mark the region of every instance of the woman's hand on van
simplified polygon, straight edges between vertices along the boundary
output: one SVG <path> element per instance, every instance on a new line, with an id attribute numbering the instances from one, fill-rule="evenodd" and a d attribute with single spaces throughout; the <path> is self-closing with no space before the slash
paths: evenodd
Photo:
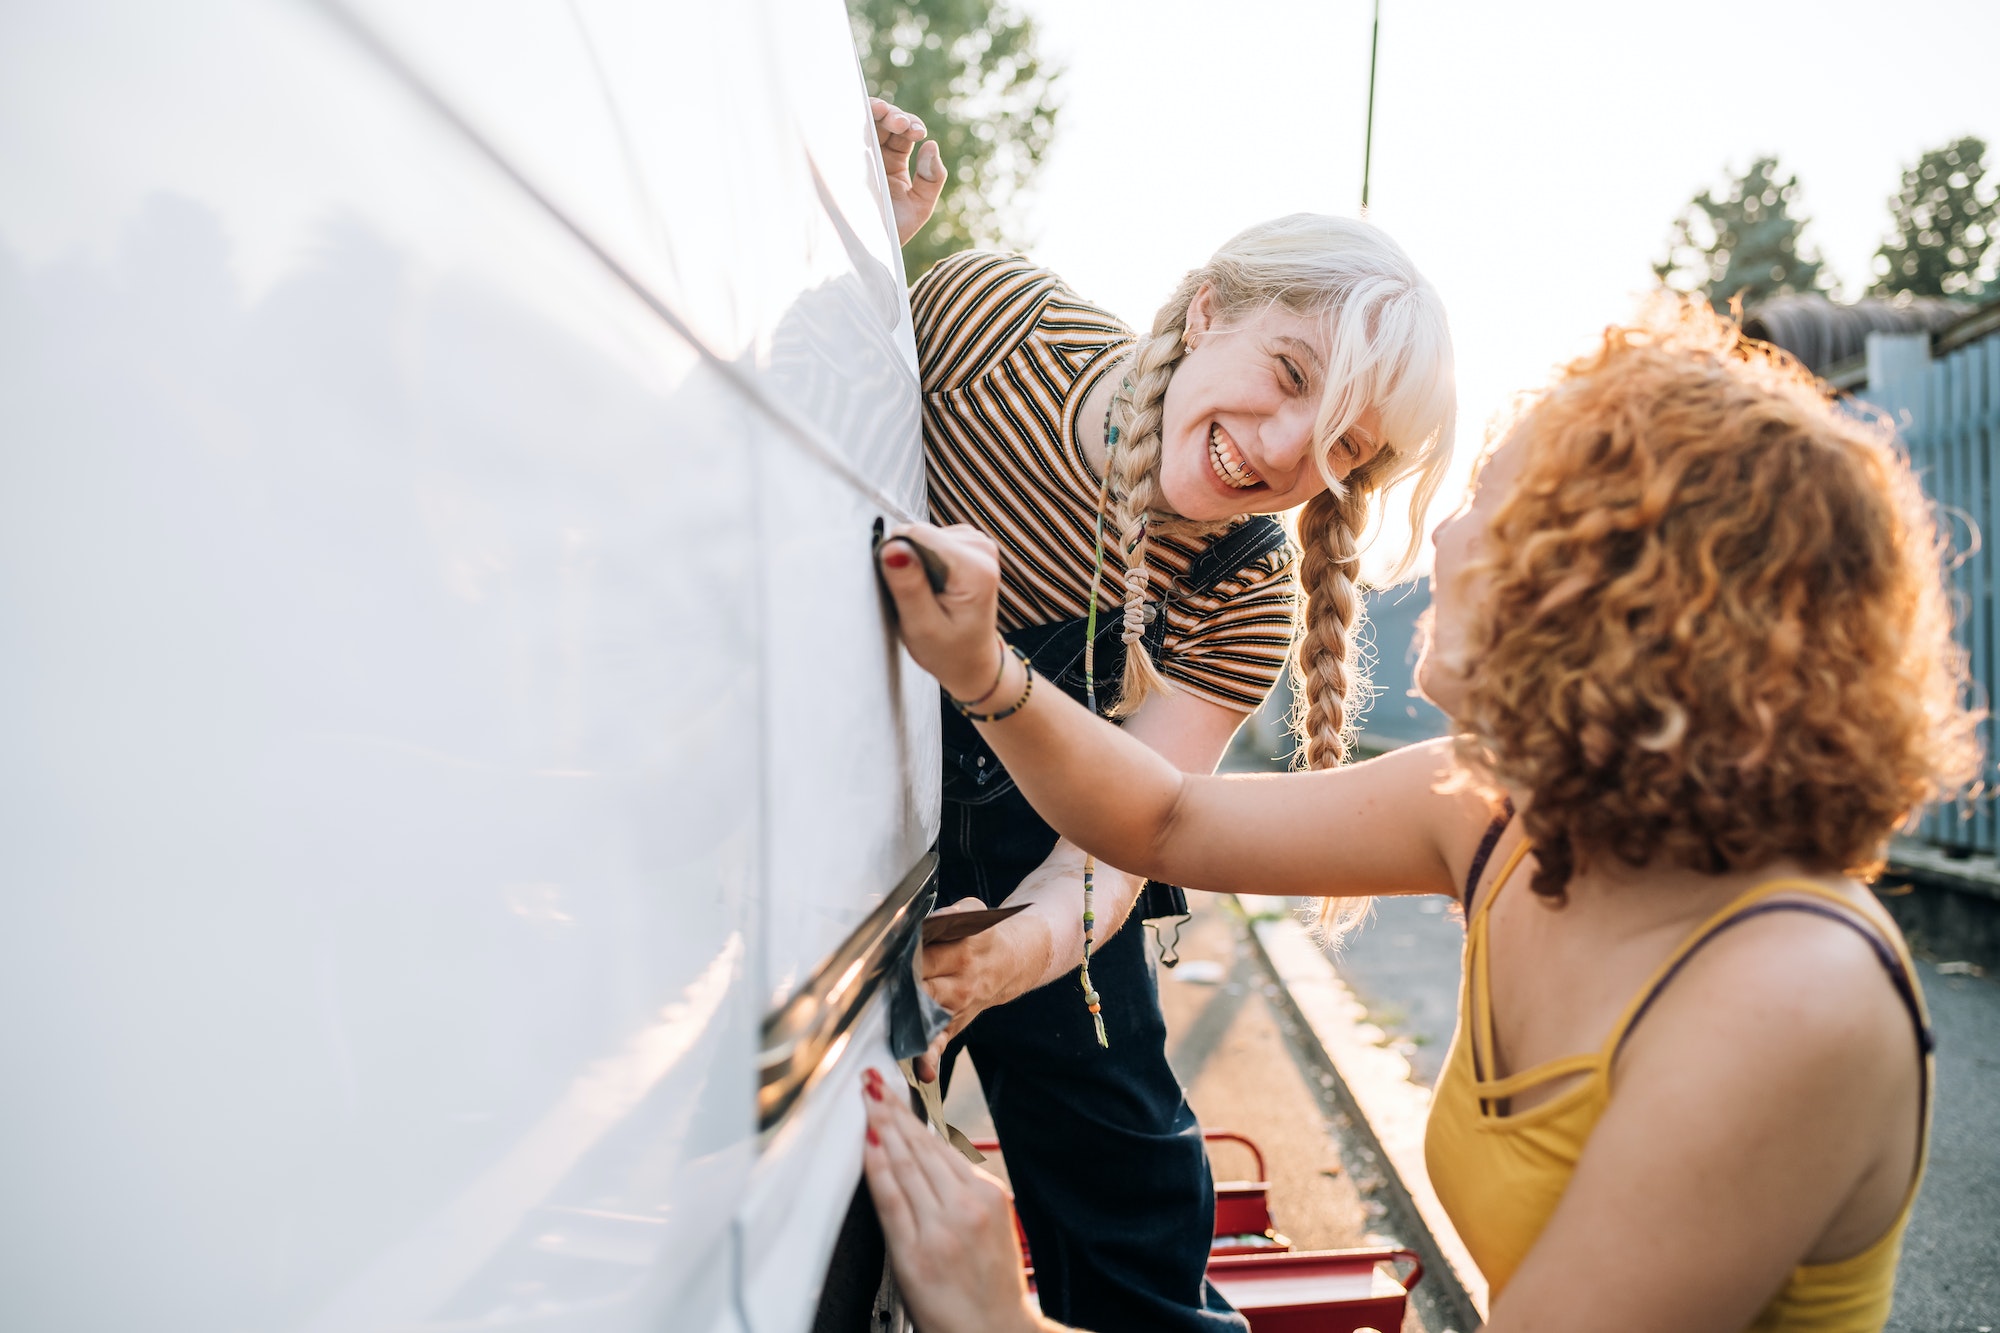
<path id="1" fill-rule="evenodd" d="M 978 702 L 994 692 L 995 682 L 1004 674 L 1018 678 L 1020 673 L 1004 671 L 1010 659 L 997 633 L 997 599 L 1000 577 L 997 547 L 990 537 L 965 524 L 943 528 L 917 523 L 896 529 L 879 549 L 882 576 L 896 604 L 901 636 L 912 657 L 955 699 Z M 919 543 L 943 561 L 947 571 L 945 588 L 934 593 L 925 571 L 909 543 Z M 1011 698 L 981 704 L 991 711 L 1012 702 Z M 1007 682 L 1019 693 L 1018 679 Z"/>
<path id="2" fill-rule="evenodd" d="M 901 1085 L 891 1090 L 872 1068 L 863 1078 L 868 1127 L 863 1164 L 899 1286 L 916 1326 L 925 1333 L 1049 1333 L 1058 1328 L 1034 1311 L 1027 1292 L 1005 1187 L 973 1166 L 918 1121 L 905 1104 Z"/>
<path id="3" fill-rule="evenodd" d="M 926 141 L 926 128 L 920 119 L 879 98 L 869 100 L 887 180 L 900 243 L 906 243 L 925 225 L 936 208 L 947 174 L 936 141 Z"/>

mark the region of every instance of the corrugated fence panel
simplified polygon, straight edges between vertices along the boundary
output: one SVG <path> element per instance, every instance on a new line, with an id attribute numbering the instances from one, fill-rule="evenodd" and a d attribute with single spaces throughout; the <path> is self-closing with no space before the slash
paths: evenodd
<path id="1" fill-rule="evenodd" d="M 1986 639 L 1985 669 L 1980 678 L 1981 703 L 1991 711 L 2000 697 L 2000 617 L 1996 617 L 1995 598 L 2000 592 L 2000 480 L 1995 477 L 1995 456 L 2000 450 L 2000 337 L 1988 337 L 1953 355 L 1962 356 L 1970 384 L 1968 411 L 1968 437 L 1971 448 L 1982 461 L 1985 485 L 1980 512 L 1985 516 L 1982 551 L 1986 573 L 1984 622 Z M 1990 713 L 1980 728 L 1982 747 L 1987 758 L 1982 796 L 1981 845 L 1990 852 L 2000 846 L 2000 798 L 1994 794 L 1996 742 L 2000 742 L 2000 724 Z"/>
<path id="2" fill-rule="evenodd" d="M 2000 450 L 2000 336 L 1988 336 L 1930 362 L 1908 379 L 1871 386 L 1869 398 L 1889 414 L 1901 430 L 1912 463 L 1957 554 L 1949 576 L 1958 639 L 1966 651 L 1978 703 L 1989 710 L 2000 697 L 2000 623 L 1996 623 L 1995 597 L 2000 591 L 2000 485 L 1995 482 L 1995 453 Z M 1978 792 L 1925 813 L 1918 836 L 1945 849 L 2000 854 L 2000 805 L 1994 794 L 2000 775 L 1994 756 L 2000 728 L 1990 716 L 1978 729 L 1985 755 L 1983 784 Z"/>

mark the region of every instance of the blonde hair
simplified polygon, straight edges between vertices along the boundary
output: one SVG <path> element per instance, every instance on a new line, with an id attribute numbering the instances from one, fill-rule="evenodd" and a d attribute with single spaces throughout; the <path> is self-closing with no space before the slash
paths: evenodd
<path id="1" fill-rule="evenodd" d="M 1423 517 L 1449 463 L 1455 424 L 1453 357 L 1444 307 L 1435 290 L 1388 235 L 1364 221 L 1301 212 L 1253 226 L 1227 241 L 1205 265 L 1184 276 L 1135 350 L 1128 393 L 1113 402 L 1122 440 L 1110 459 L 1109 510 L 1125 560 L 1123 637 L 1128 649 L 1119 712 L 1129 713 L 1153 690 L 1170 688 L 1144 648 L 1149 540 L 1154 533 L 1206 536 L 1229 524 L 1191 522 L 1167 510 L 1160 484 L 1163 410 L 1167 386 L 1184 355 L 1189 308 L 1204 285 L 1211 290 L 1216 324 L 1233 324 L 1274 305 L 1325 323 L 1329 344 L 1325 387 L 1316 422 L 1315 458 L 1329 488 L 1304 506 L 1295 522 L 1304 630 L 1297 652 L 1295 727 L 1307 767 L 1335 767 L 1345 758 L 1352 724 L 1350 704 L 1366 691 L 1365 673 L 1351 648 L 1361 614 L 1356 578 L 1362 541 L 1379 497 L 1390 485 L 1415 473 L 1410 499 L 1411 537 L 1393 575 L 1404 574 L 1422 545 Z M 1372 406 L 1380 417 L 1378 453 L 1341 483 L 1334 475 L 1329 456 L 1336 441 Z"/>

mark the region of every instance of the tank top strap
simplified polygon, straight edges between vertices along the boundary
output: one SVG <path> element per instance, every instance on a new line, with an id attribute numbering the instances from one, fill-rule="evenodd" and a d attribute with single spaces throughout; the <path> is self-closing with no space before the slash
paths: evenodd
<path id="1" fill-rule="evenodd" d="M 1824 917 L 1855 931 L 1868 944 L 1896 990 L 1911 1019 L 1921 1059 L 1930 1056 L 1935 1044 L 1907 950 L 1846 898 L 1823 885 L 1805 879 L 1781 879 L 1760 884 L 1730 902 L 1697 928 L 1664 960 L 1612 1030 L 1603 1052 L 1608 1067 L 1637 1025 L 1695 954 L 1730 928 L 1757 917 L 1780 912 L 1797 912 Z M 1929 1085 L 1925 1079 L 1926 1105 Z"/>
<path id="2" fill-rule="evenodd" d="M 1528 1089 L 1571 1076 L 1596 1073 L 1602 1068 L 1602 1055 L 1591 1053 L 1558 1058 L 1501 1078 L 1475 1080 L 1478 1093 L 1483 1100 L 1498 1101 L 1513 1097 Z"/>
<path id="3" fill-rule="evenodd" d="M 1465 978 L 1462 1021 L 1468 1025 L 1475 1079 L 1482 1083 L 1489 1080 L 1496 1065 L 1490 978 L 1487 912 L 1532 848 L 1532 844 L 1524 839 L 1505 860 L 1486 899 L 1481 901 L 1466 923 Z M 1491 853 L 1491 847 L 1484 847 L 1482 860 Z M 1504 819 L 1495 823 L 1504 828 Z M 1476 872 L 1471 883 L 1476 887 Z"/>
<path id="4" fill-rule="evenodd" d="M 1461 907 L 1468 911 L 1479 881 L 1498 843 L 1516 813 L 1511 798 L 1503 796 L 1501 810 L 1488 825 L 1470 863 L 1461 900 Z"/>
<path id="5" fill-rule="evenodd" d="M 1506 858 L 1494 880 L 1493 886 L 1486 899 L 1480 902 L 1468 921 L 1468 928 L 1475 923 L 1483 922 L 1493 902 L 1497 899 L 1520 864 L 1532 850 L 1532 843 L 1524 838 Z M 1477 881 L 1476 876 L 1468 883 L 1467 900 L 1469 907 L 1471 895 L 1476 891 Z M 1484 848 L 1484 854 L 1475 865 L 1475 869 L 1483 869 L 1484 861 L 1491 855 L 1491 848 Z M 1495 822 L 1498 828 L 1504 829 L 1504 822 Z M 1493 838 L 1497 841 L 1497 833 L 1492 833 Z"/>

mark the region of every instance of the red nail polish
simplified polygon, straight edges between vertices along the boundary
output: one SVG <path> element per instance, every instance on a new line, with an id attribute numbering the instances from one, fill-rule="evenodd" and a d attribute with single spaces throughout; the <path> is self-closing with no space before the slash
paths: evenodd
<path id="1" fill-rule="evenodd" d="M 865 1091 L 870 1098 L 879 1102 L 883 1100 L 882 1086 L 877 1082 L 870 1082 L 865 1085 Z"/>
<path id="2" fill-rule="evenodd" d="M 891 568 L 900 569 L 907 568 L 913 561 L 911 555 L 904 549 L 892 546 L 885 550 L 882 558 L 884 564 Z"/>
<path id="3" fill-rule="evenodd" d="M 878 1134 L 872 1127 L 868 1127 L 866 1131 L 866 1137 L 869 1144 L 879 1146 L 880 1142 Z"/>

